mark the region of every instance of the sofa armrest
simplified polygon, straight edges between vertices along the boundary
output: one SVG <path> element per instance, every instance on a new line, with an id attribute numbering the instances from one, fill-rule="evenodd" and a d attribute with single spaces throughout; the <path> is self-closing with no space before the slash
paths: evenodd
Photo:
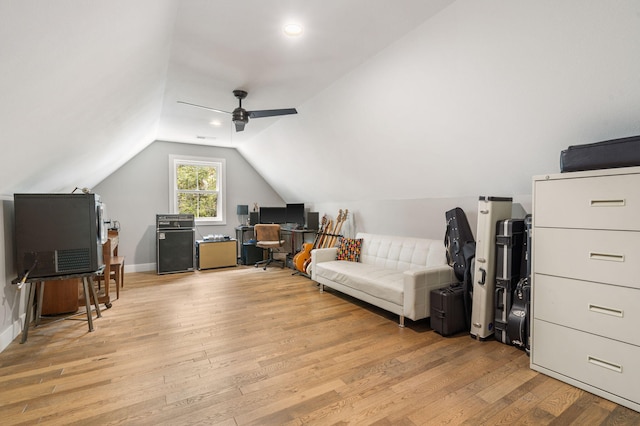
<path id="1" fill-rule="evenodd" d="M 338 248 L 334 247 L 329 248 L 313 249 L 311 252 L 311 277 L 315 282 L 315 272 L 316 270 L 315 265 L 319 263 L 336 260 Z"/>
<path id="2" fill-rule="evenodd" d="M 430 294 L 431 290 L 448 286 L 449 284 L 457 281 L 452 267 L 448 265 L 440 265 L 436 266 L 404 271 L 404 302 L 405 316 L 413 320 L 430 317 Z"/>

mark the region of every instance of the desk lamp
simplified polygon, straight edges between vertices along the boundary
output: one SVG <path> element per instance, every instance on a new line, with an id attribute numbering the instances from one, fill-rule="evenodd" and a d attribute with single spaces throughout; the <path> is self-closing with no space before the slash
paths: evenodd
<path id="1" fill-rule="evenodd" d="M 248 207 L 248 205 L 237 205 L 237 214 L 239 218 L 240 222 L 240 225 L 246 225 L 247 223 L 247 218 L 249 214 Z"/>

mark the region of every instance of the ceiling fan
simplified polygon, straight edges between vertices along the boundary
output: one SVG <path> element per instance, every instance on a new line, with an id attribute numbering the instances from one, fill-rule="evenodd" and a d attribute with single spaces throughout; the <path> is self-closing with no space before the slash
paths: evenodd
<path id="1" fill-rule="evenodd" d="M 235 97 L 239 100 L 239 106 L 231 112 L 226 111 L 204 106 L 182 101 L 176 101 L 179 103 L 205 109 L 208 110 L 221 113 L 231 114 L 233 123 L 235 124 L 236 132 L 243 131 L 250 118 L 257 118 L 296 114 L 297 114 L 297 110 L 294 108 L 278 109 L 264 110 L 248 111 L 242 108 L 242 100 L 245 99 L 248 93 L 243 90 L 234 90 L 233 93 Z"/>

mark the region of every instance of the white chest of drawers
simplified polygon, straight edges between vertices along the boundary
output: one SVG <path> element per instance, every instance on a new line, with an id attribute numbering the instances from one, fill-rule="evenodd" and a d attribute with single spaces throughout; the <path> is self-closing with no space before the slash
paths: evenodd
<path id="1" fill-rule="evenodd" d="M 533 178 L 533 228 L 531 368 L 640 412 L 640 167 L 625 168 L 538 176 Z"/>

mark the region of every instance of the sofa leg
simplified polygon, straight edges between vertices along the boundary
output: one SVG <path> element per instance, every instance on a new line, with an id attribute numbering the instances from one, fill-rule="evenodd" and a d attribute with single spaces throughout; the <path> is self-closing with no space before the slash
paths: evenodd
<path id="1" fill-rule="evenodd" d="M 319 283 L 319 289 L 322 294 L 324 292 L 324 288 L 323 284 Z"/>
<path id="2" fill-rule="evenodd" d="M 404 323 L 405 317 L 402 315 L 400 315 L 399 318 L 399 327 L 403 328 L 405 327 Z"/>

